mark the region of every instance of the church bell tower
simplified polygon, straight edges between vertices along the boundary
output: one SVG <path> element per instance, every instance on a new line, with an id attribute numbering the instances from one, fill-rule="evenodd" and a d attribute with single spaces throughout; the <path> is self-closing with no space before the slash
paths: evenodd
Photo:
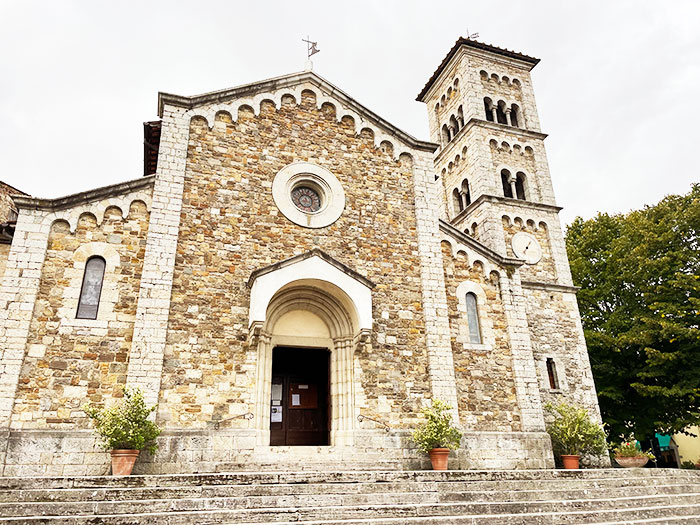
<path id="1" fill-rule="evenodd" d="M 572 279 L 557 205 L 555 199 L 544 144 L 547 135 L 541 131 L 530 73 L 540 59 L 460 37 L 416 98 L 427 105 L 431 140 L 440 145 L 434 156 L 435 182 L 439 188 L 442 220 L 504 257 L 524 260 L 517 272 L 527 308 L 527 319 L 543 404 L 548 401 L 557 403 L 563 400 L 585 406 L 599 418 L 599 410 Z"/>

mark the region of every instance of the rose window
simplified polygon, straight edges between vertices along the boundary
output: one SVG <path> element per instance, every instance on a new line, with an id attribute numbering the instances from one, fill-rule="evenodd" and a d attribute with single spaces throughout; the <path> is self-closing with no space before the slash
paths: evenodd
<path id="1" fill-rule="evenodd" d="M 309 213 L 317 212 L 321 207 L 321 197 L 317 191 L 307 186 L 300 186 L 291 191 L 291 197 L 292 201 L 297 208 L 304 212 Z"/>

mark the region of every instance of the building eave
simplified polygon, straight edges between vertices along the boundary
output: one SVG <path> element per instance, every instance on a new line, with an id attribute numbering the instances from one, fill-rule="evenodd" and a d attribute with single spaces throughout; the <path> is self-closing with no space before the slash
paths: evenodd
<path id="1" fill-rule="evenodd" d="M 352 110 L 414 149 L 430 152 L 436 151 L 439 145 L 435 143 L 418 139 L 397 127 L 370 110 L 333 84 L 313 72 L 306 71 L 282 76 L 247 84 L 232 88 L 216 91 L 194 96 L 184 96 L 167 93 L 159 92 L 158 97 L 158 116 L 163 117 L 164 106 L 168 105 L 190 109 L 205 105 L 222 103 L 240 98 L 249 97 L 258 93 L 273 91 L 305 83 L 311 83 Z"/>
<path id="2" fill-rule="evenodd" d="M 444 220 L 440 219 L 439 223 L 439 227 L 442 232 L 447 234 L 499 266 L 505 268 L 511 268 L 523 266 L 524 261 L 516 258 L 504 257 L 481 243 L 477 240 L 465 234 Z"/>
<path id="3" fill-rule="evenodd" d="M 144 177 L 120 183 L 89 190 L 82 192 L 66 196 L 53 199 L 48 199 L 20 196 L 10 196 L 18 209 L 30 209 L 51 211 L 64 209 L 73 207 L 77 205 L 84 204 L 136 191 L 154 185 L 155 175 L 150 175 Z"/>
<path id="4" fill-rule="evenodd" d="M 530 70 L 541 61 L 539 59 L 513 51 L 476 41 L 471 39 L 460 37 L 455 43 L 423 88 L 416 98 L 417 101 L 423 102 L 427 93 L 443 72 L 462 46 L 465 46 L 483 51 L 485 51 L 522 62 Z"/>

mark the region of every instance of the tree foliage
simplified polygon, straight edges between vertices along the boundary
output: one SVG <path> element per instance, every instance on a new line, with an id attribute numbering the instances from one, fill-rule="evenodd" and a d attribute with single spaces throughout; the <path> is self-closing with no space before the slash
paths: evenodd
<path id="1" fill-rule="evenodd" d="M 700 422 L 700 184 L 694 184 L 689 194 L 668 196 L 656 205 L 626 214 L 600 214 L 589 220 L 577 219 L 568 227 L 566 241 L 574 283 L 581 287 L 578 298 L 584 330 L 604 421 L 609 425 L 611 439 L 632 432 L 641 439 L 653 437 L 654 432 L 673 433 Z"/>

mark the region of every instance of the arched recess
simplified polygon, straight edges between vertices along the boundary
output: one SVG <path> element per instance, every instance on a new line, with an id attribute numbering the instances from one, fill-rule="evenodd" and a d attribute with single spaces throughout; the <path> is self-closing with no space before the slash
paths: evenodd
<path id="1" fill-rule="evenodd" d="M 270 445 L 270 418 L 273 351 L 275 347 L 286 347 L 327 349 L 330 353 L 330 444 L 334 446 L 352 446 L 355 423 L 354 351 L 357 347 L 368 343 L 371 326 L 371 283 L 347 268 L 344 272 L 337 268 L 338 263 L 325 254 L 305 254 L 272 266 L 268 272 L 257 271 L 250 279 L 255 279 L 251 291 L 251 341 L 257 345 L 257 358 L 255 408 L 255 424 L 258 445 Z M 309 329 L 294 330 L 294 319 L 307 319 Z M 263 303 L 265 307 L 263 321 L 252 317 Z M 365 295 L 359 287 L 365 288 Z"/>

